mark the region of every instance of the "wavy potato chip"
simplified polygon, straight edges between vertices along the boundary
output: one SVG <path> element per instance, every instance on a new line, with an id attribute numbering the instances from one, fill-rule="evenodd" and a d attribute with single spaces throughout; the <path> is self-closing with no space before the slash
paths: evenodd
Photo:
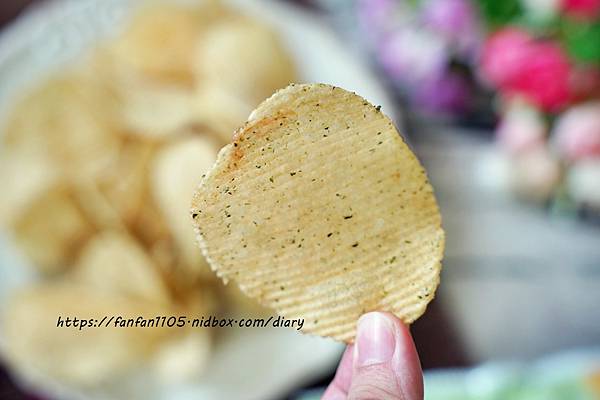
<path id="1" fill-rule="evenodd" d="M 192 216 L 197 230 L 200 246 L 212 267 L 223 280 L 234 280 L 246 294 L 288 318 L 305 318 L 304 331 L 351 342 L 355 338 L 356 322 L 361 314 L 374 310 L 393 312 L 406 323 L 411 323 L 424 312 L 438 285 L 444 244 L 444 238 L 439 211 L 424 169 L 402 139 L 388 117 L 361 97 L 340 88 L 322 84 L 292 85 L 278 92 L 259 106 L 235 135 L 233 142 L 222 149 L 216 163 L 203 179 L 192 201 Z"/>

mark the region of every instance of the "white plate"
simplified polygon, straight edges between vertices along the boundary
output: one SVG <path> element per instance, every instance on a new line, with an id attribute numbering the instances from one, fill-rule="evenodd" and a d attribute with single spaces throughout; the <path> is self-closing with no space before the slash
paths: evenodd
<path id="1" fill-rule="evenodd" d="M 161 385 L 150 381 L 143 371 L 125 383 L 83 392 L 49 381 L 44 377 L 28 376 L 26 380 L 21 376 L 23 385 L 40 389 L 45 393 L 61 399 L 237 399 L 269 399 L 285 393 L 305 381 L 332 369 L 343 346 L 330 340 L 302 335 L 294 331 L 264 329 L 259 331 L 231 331 L 231 337 L 217 350 L 208 372 L 193 384 L 172 386 Z M 31 9 L 0 35 L 0 116 L 4 116 L 15 97 L 46 74 L 75 58 L 101 38 L 109 36 L 122 24 L 134 1 L 114 0 L 54 0 Z M 272 1 L 239 1 L 229 2 L 243 11 L 268 21 L 281 35 L 297 63 L 302 81 L 331 83 L 356 92 L 383 108 L 389 115 L 393 114 L 392 103 L 374 76 L 349 53 L 322 21 L 313 15 L 289 5 Z M 11 291 L 36 279 L 25 266 L 25 262 L 11 246 L 8 237 L 0 235 L 0 311 Z"/>

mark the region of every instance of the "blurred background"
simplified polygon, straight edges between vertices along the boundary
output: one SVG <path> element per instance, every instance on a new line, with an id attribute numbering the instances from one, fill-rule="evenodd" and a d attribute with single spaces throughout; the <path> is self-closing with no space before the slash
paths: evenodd
<path id="1" fill-rule="evenodd" d="M 447 241 L 441 287 L 426 314 L 411 327 L 426 375 L 426 399 L 600 399 L 600 0 L 431 0 L 145 1 L 3 0 L 0 4 L 0 175 L 3 187 L 0 202 L 1 243 L 0 248 L 0 399 L 142 398 L 179 399 L 315 399 L 333 375 L 342 347 L 325 339 L 305 338 L 290 332 L 117 332 L 108 330 L 84 336 L 49 328 L 59 313 L 87 315 L 181 313 L 192 315 L 271 315 L 214 279 L 193 243 L 185 209 L 199 176 L 189 172 L 209 169 L 218 149 L 261 100 L 289 82 L 322 81 L 359 92 L 393 118 L 427 169 L 441 206 Z"/>

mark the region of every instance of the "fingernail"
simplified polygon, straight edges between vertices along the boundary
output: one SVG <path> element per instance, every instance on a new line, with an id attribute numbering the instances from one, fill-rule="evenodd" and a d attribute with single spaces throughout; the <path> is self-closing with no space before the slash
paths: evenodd
<path id="1" fill-rule="evenodd" d="M 395 349 L 395 341 L 393 326 L 382 313 L 375 312 L 371 312 L 364 315 L 359 319 L 358 324 L 354 358 L 357 366 L 360 367 L 388 362 L 392 359 Z"/>

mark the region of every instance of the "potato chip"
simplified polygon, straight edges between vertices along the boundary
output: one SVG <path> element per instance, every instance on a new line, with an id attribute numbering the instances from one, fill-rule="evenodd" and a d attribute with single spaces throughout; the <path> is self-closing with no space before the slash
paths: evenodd
<path id="1" fill-rule="evenodd" d="M 123 99 L 123 107 L 121 111 L 127 128 L 137 134 L 154 137 L 164 137 L 174 133 L 181 127 L 194 123 L 195 114 L 194 109 L 195 98 L 192 90 L 173 85 L 141 84 L 130 84 L 121 88 Z"/>
<path id="2" fill-rule="evenodd" d="M 193 48 L 206 25 L 221 12 L 221 8 L 210 2 L 202 7 L 191 7 L 180 4 L 170 4 L 163 2 L 142 7 L 133 17 L 127 28 L 117 40 L 112 49 L 116 58 L 122 63 L 133 69 L 138 73 L 165 81 L 184 83 L 192 83 L 192 73 Z"/>
<path id="3" fill-rule="evenodd" d="M 195 330 L 179 337 L 174 338 L 166 343 L 158 350 L 153 363 L 156 374 L 160 380 L 166 383 L 179 383 L 190 382 L 202 374 L 208 366 L 208 361 L 211 355 L 212 343 L 212 338 L 208 329 L 195 329 Z"/>
<path id="4" fill-rule="evenodd" d="M 66 189 L 59 187 L 53 187 L 32 202 L 28 208 L 14 223 L 14 236 L 18 245 L 41 272 L 50 273 L 61 271 L 67 268 L 76 256 L 79 249 L 93 233 L 94 228 L 88 221 L 76 202 Z"/>
<path id="5" fill-rule="evenodd" d="M 206 85 L 200 89 L 194 103 L 195 115 L 198 124 L 203 125 L 215 132 L 224 145 L 232 140 L 233 133 L 235 129 L 243 124 L 252 109 L 249 103 L 234 95 L 215 85 Z"/>
<path id="6" fill-rule="evenodd" d="M 80 256 L 73 272 L 73 277 L 76 281 L 87 284 L 91 287 L 121 296 L 128 296 L 140 299 L 168 304 L 170 300 L 170 295 L 157 268 L 150 257 L 135 239 L 124 233 L 107 231 L 98 235 L 87 243 Z"/>
<path id="7" fill-rule="evenodd" d="M 295 80 L 296 75 L 293 62 L 279 40 L 275 32 L 268 27 L 256 21 L 242 17 L 225 19 L 208 29 L 203 38 L 199 43 L 195 63 L 196 73 L 199 81 L 222 87 L 225 91 L 237 96 L 253 106 L 277 89 L 287 85 Z"/>
<path id="8" fill-rule="evenodd" d="M 444 238 L 439 211 L 424 169 L 402 139 L 391 121 L 375 107 L 356 94 L 328 85 L 291 85 L 278 92 L 259 106 L 236 134 L 233 142 L 222 149 L 215 165 L 203 179 L 194 197 L 191 210 L 199 238 L 199 244 L 212 267 L 223 280 L 234 280 L 244 292 L 287 318 L 305 318 L 304 331 L 350 342 L 354 339 L 357 320 L 362 313 L 375 310 L 392 312 L 406 323 L 411 323 L 423 313 L 438 286 Z"/>
<path id="9" fill-rule="evenodd" d="M 148 175 L 154 157 L 159 146 L 158 143 L 135 137 L 122 141 L 124 142 L 117 158 L 105 175 L 102 180 L 98 180 L 97 186 L 106 200 L 118 214 L 120 219 L 128 224 L 133 223 L 141 212 L 147 201 L 149 185 Z"/>
<path id="10" fill-rule="evenodd" d="M 81 208 L 86 217 L 94 227 L 98 230 L 108 229 L 113 230 L 127 231 L 127 227 L 121 217 L 118 210 L 115 205 L 111 204 L 106 195 L 102 193 L 96 182 L 91 181 L 84 179 L 77 179 L 72 184 L 73 197 Z"/>
<path id="11" fill-rule="evenodd" d="M 195 135 L 183 138 L 163 148 L 156 157 L 152 172 L 152 193 L 169 226 L 177 244 L 178 249 L 184 264 L 193 271 L 212 275 L 200 251 L 195 243 L 193 229 L 190 223 L 188 210 L 190 200 L 196 188 L 199 179 L 213 164 L 216 158 L 218 148 L 209 138 Z"/>
<path id="12" fill-rule="evenodd" d="M 114 132 L 116 128 L 115 121 L 116 99 L 110 89 L 102 83 L 72 73 L 68 76 L 60 76 L 48 80 L 19 101 L 9 116 L 3 139 L 5 145 L 11 149 L 19 149 L 46 154 L 61 170 L 66 176 L 82 176 L 88 178 L 100 175 L 113 162 L 119 147 L 119 141 Z"/>
<path id="13" fill-rule="evenodd" d="M 5 334 L 7 355 L 9 360 L 24 372 L 32 371 L 76 384 L 91 385 L 102 383 L 109 379 L 117 378 L 133 366 L 140 365 L 152 354 L 163 339 L 169 332 L 168 328 L 114 327 L 115 317 L 112 322 L 107 322 L 113 316 L 119 316 L 125 320 L 141 316 L 146 319 L 155 319 L 157 315 L 169 315 L 170 309 L 155 303 L 139 301 L 92 290 L 88 287 L 62 283 L 35 286 L 17 294 L 8 304 L 3 327 Z M 84 319 L 88 323 L 110 323 L 109 327 L 85 328 L 81 329 L 66 327 L 65 322 L 66 317 Z M 63 327 L 57 327 L 59 315 L 63 319 Z"/>
<path id="14" fill-rule="evenodd" d="M 139 214 L 130 227 L 130 230 L 143 245 L 150 250 L 154 258 L 160 260 L 159 265 L 166 267 L 174 265 L 177 259 L 177 252 L 173 237 L 165 219 L 151 195 L 149 195 L 146 202 L 140 210 Z"/>
<path id="15" fill-rule="evenodd" d="M 0 153 L 0 180 L 3 184 L 2 193 L 0 200 L 0 225 L 6 226 L 11 224 L 14 220 L 26 212 L 32 202 L 60 180 L 58 171 L 45 154 L 38 152 L 26 151 L 26 149 L 7 149 Z"/>

